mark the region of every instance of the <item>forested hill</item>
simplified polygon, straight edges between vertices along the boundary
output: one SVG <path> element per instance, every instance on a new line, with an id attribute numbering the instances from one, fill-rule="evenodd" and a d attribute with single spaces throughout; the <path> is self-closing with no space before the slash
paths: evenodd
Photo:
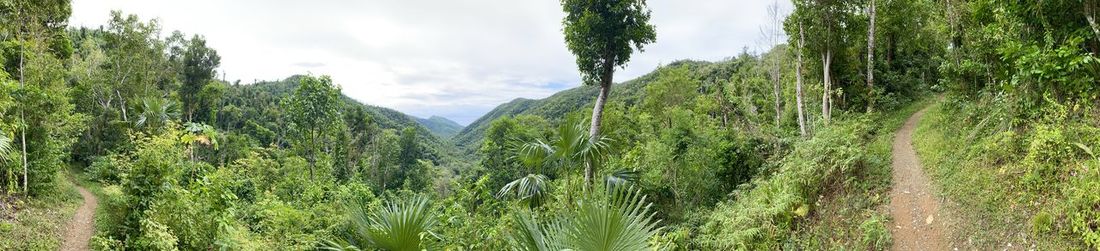
<path id="1" fill-rule="evenodd" d="M 426 119 L 422 118 L 415 118 L 416 121 L 425 127 L 437 136 L 443 138 L 448 139 L 456 135 L 459 131 L 463 129 L 463 126 L 453 121 L 443 117 L 436 116 L 432 116 Z"/>
<path id="2" fill-rule="evenodd" d="M 469 150 L 476 149 L 492 121 L 504 117 L 513 117 L 523 115 L 531 115 L 544 118 L 553 124 L 559 121 L 572 111 L 589 111 L 599 89 L 593 86 L 580 86 L 559 92 L 549 97 L 536 100 L 521 98 L 500 105 L 467 126 L 454 137 L 453 141 L 461 148 Z M 738 67 L 746 66 L 747 61 L 734 59 L 717 62 L 683 60 L 674 62 L 660 68 L 667 68 L 683 66 L 689 68 L 693 77 L 711 83 L 715 80 L 728 80 Z M 614 85 L 610 94 L 612 102 L 623 102 L 629 105 L 635 104 L 644 98 L 644 87 L 649 83 L 655 80 L 660 69 L 657 69 L 640 77 Z M 742 55 L 742 59 L 747 59 L 748 55 Z"/>
<path id="3" fill-rule="evenodd" d="M 294 75 L 283 80 L 275 81 L 263 81 L 252 84 L 230 84 L 224 96 L 225 107 L 218 112 L 217 128 L 227 130 L 240 130 L 258 140 L 264 145 L 279 144 L 279 137 L 287 132 L 284 111 L 280 108 L 286 97 L 291 96 L 304 76 Z M 350 132 L 360 133 L 373 134 L 387 129 L 399 131 L 409 128 L 415 128 L 419 144 L 424 147 L 427 158 L 440 163 L 453 156 L 450 144 L 437 136 L 430 129 L 418 122 L 416 118 L 392 109 L 364 104 L 341 93 L 340 98 L 343 104 L 342 115 Z"/>

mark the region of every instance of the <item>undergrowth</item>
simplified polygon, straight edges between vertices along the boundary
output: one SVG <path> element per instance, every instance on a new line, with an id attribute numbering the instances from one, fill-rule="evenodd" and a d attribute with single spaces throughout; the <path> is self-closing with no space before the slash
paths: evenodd
<path id="1" fill-rule="evenodd" d="M 46 193 L 42 196 L 30 198 L 0 196 L 0 237 L 0 250 L 56 250 L 60 248 L 62 237 L 67 226 L 73 215 L 82 202 L 80 196 L 69 181 L 62 174 L 58 173 L 51 192 Z"/>
<path id="2" fill-rule="evenodd" d="M 1065 107 L 1053 102 L 1044 108 L 1043 118 L 1039 120 L 1016 120 L 997 98 L 987 98 L 977 102 L 962 102 L 949 98 L 932 107 L 920 124 L 914 136 L 914 145 L 926 168 L 944 195 L 952 200 L 945 206 L 962 223 L 951 226 L 956 234 L 954 243 L 976 249 L 1027 248 L 1045 250 L 1079 249 L 1100 247 L 1100 163 L 1092 153 L 1091 148 L 1100 147 L 1100 132 L 1095 119 L 1081 114 L 1090 114 L 1085 107 Z"/>
<path id="3" fill-rule="evenodd" d="M 912 113 L 924 106 L 926 102 L 913 102 L 900 108 L 881 113 L 851 115 L 835 120 L 833 124 L 818 131 L 813 137 L 794 144 L 793 151 L 782 160 L 779 168 L 772 175 L 763 175 L 752 181 L 750 186 L 734 193 L 734 198 L 717 206 L 703 228 L 698 245 L 714 250 L 837 249 L 843 248 L 881 250 L 889 248 L 892 242 L 886 223 L 888 219 L 886 207 L 891 177 L 891 144 L 894 133 Z"/>

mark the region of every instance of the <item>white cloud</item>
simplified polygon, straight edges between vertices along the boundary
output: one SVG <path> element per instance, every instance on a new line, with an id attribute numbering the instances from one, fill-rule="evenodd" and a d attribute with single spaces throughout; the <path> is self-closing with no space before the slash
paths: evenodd
<path id="1" fill-rule="evenodd" d="M 464 124 L 474 120 L 497 105 L 519 97 L 541 98 L 563 89 L 580 85 L 574 59 L 565 47 L 560 29 L 562 15 L 558 0 L 465 0 L 270 1 L 256 0 L 232 1 L 206 0 L 185 1 L 139 0 L 74 0 L 71 25 L 97 26 L 106 24 L 111 9 L 139 15 L 142 19 L 159 18 L 166 34 L 172 30 L 204 35 L 222 57 L 222 69 L 230 80 L 274 80 L 300 73 L 331 75 L 349 96 L 366 103 L 393 108 L 418 116 L 442 115 Z M 768 0 L 649 0 L 659 40 L 634 57 L 629 67 L 615 75 L 618 80 L 626 80 L 648 72 L 660 64 L 682 59 L 716 60 L 737 55 L 745 47 L 757 47 L 760 27 L 766 19 Z M 781 2 L 788 10 L 791 3 Z"/>

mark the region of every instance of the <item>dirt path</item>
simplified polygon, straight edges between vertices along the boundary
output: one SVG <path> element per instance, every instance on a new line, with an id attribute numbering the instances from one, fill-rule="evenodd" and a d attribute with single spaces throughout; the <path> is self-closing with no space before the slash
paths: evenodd
<path id="1" fill-rule="evenodd" d="M 64 251 L 89 250 L 89 241 L 94 232 L 94 215 L 98 205 L 98 199 L 86 189 L 78 185 L 74 180 L 74 184 L 83 198 L 84 202 L 78 209 L 72 220 L 67 227 L 62 246 L 60 250 Z"/>
<path id="2" fill-rule="evenodd" d="M 910 117 L 896 134 L 893 144 L 893 184 L 891 195 L 890 211 L 894 221 L 894 225 L 891 229 L 894 242 L 893 250 L 948 250 L 948 245 L 939 211 L 939 202 L 933 195 L 933 189 L 928 178 L 924 173 L 919 160 L 912 145 L 912 133 L 926 110 L 921 110 Z"/>

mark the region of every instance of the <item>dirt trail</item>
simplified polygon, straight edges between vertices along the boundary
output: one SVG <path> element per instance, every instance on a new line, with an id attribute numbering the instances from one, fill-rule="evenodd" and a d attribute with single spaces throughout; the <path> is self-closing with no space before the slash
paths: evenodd
<path id="1" fill-rule="evenodd" d="M 918 112 L 911 116 L 896 134 L 893 144 L 893 184 L 891 195 L 890 211 L 894 221 L 894 225 L 891 229 L 894 242 L 893 250 L 949 250 L 948 245 L 939 211 L 939 202 L 933 195 L 934 190 L 928 178 L 924 173 L 919 160 L 912 145 L 912 134 L 918 122 L 927 109 Z"/>
<path id="2" fill-rule="evenodd" d="M 61 248 L 62 251 L 89 250 L 89 241 L 94 232 L 94 215 L 98 205 L 98 199 L 86 189 L 80 186 L 74 182 L 78 191 L 83 198 L 84 202 L 78 209 L 70 223 L 68 224 Z"/>

